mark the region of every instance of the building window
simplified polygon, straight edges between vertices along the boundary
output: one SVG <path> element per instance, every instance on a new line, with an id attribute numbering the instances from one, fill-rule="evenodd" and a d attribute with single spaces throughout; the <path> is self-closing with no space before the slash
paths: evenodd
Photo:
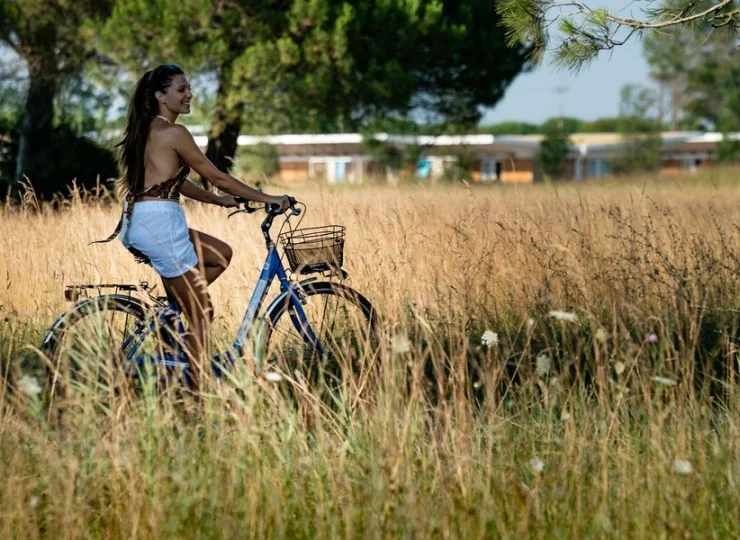
<path id="1" fill-rule="evenodd" d="M 500 179 L 501 169 L 501 162 L 497 160 L 489 159 L 483 159 L 481 166 L 481 181 L 496 181 Z"/>
<path id="2" fill-rule="evenodd" d="M 683 169 L 693 173 L 697 171 L 698 168 L 701 164 L 701 159 L 691 156 L 683 158 L 682 163 L 682 167 Z"/>
<path id="3" fill-rule="evenodd" d="M 416 177 L 422 179 L 429 179 L 431 174 L 432 166 L 432 162 L 427 159 L 421 159 L 417 162 L 416 169 Z"/>
<path id="4" fill-rule="evenodd" d="M 590 159 L 586 161 L 587 173 L 586 177 L 593 178 L 599 178 L 611 174 L 611 166 L 608 160 L 604 159 Z"/>

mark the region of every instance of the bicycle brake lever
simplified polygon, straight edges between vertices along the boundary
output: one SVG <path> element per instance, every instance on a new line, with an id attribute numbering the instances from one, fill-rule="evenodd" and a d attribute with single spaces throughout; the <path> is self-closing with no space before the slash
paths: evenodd
<path id="1" fill-rule="evenodd" d="M 227 219 L 232 217 L 234 215 L 241 213 L 249 213 L 247 210 L 241 209 L 240 210 L 234 211 L 228 214 Z"/>

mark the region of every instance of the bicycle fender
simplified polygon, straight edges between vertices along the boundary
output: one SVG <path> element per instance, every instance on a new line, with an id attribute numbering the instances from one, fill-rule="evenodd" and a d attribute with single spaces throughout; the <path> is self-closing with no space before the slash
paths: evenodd
<path id="1" fill-rule="evenodd" d="M 66 320 L 76 312 L 96 303 L 100 302 L 100 298 L 104 298 L 112 300 L 124 300 L 128 302 L 136 302 L 142 305 L 138 300 L 127 295 L 117 294 L 109 294 L 86 299 L 77 303 L 69 310 L 60 315 L 46 332 L 42 341 L 41 347 L 42 349 L 50 343 L 57 330 L 64 324 Z"/>

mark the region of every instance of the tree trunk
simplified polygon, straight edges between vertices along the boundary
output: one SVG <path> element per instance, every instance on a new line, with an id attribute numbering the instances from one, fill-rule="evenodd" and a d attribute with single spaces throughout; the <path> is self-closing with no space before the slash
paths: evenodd
<path id="1" fill-rule="evenodd" d="M 232 79 L 232 66 L 229 64 L 224 66 L 219 77 L 219 86 L 217 94 L 214 117 L 209 132 L 206 155 L 219 170 L 226 172 L 230 171 L 237 148 L 237 140 L 240 132 L 244 107 L 243 102 L 239 100 L 234 102 L 231 95 L 233 90 Z M 205 179 L 201 178 L 201 182 L 205 188 L 209 188 Z"/>
<path id="2" fill-rule="evenodd" d="M 674 78 L 671 83 L 671 123 L 670 127 L 671 131 L 678 131 L 678 123 L 681 104 L 680 105 L 681 91 L 680 84 L 678 78 Z"/>
<path id="3" fill-rule="evenodd" d="M 15 176 L 16 184 L 26 176 L 34 183 L 35 172 L 44 167 L 43 160 L 39 158 L 48 149 L 51 142 L 54 112 L 54 100 L 58 83 L 58 75 L 54 50 L 42 51 L 26 56 L 29 75 L 29 86 L 21 129 Z"/>

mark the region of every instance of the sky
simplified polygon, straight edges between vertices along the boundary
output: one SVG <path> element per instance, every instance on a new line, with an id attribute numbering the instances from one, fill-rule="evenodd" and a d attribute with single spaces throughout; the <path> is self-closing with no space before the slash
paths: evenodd
<path id="1" fill-rule="evenodd" d="M 562 104 L 562 115 L 588 120 L 604 117 L 612 117 L 618 115 L 619 93 L 622 86 L 629 83 L 634 84 L 649 85 L 648 67 L 643 55 L 642 43 L 638 35 L 633 35 L 627 43 L 610 51 L 601 52 L 598 58 L 576 75 L 555 68 L 546 61 L 533 72 L 521 74 L 510 85 L 503 99 L 494 108 L 487 110 L 480 124 L 489 124 L 510 121 L 540 123 L 552 117 L 559 116 L 559 108 Z M 602 0 L 588 7 L 604 7 L 617 16 L 643 18 L 640 9 L 636 8 L 636 2 L 630 3 L 626 0 Z M 559 95 L 556 91 L 557 87 L 568 89 Z"/>

